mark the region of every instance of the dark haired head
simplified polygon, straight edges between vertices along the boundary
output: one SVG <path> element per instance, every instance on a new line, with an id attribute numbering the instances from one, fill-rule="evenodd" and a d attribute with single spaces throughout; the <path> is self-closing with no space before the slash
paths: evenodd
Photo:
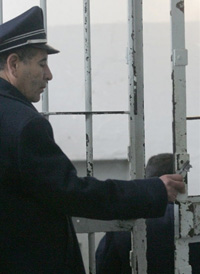
<path id="1" fill-rule="evenodd" d="M 146 168 L 146 176 L 147 178 L 154 177 L 159 177 L 165 174 L 172 174 L 173 172 L 173 154 L 171 153 L 164 153 L 156 155 L 155 155 L 151 157 L 148 161 Z"/>

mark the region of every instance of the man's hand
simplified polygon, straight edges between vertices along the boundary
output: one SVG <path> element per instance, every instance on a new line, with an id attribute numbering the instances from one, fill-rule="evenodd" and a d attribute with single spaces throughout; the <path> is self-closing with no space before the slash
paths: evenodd
<path id="1" fill-rule="evenodd" d="M 164 175 L 159 178 L 163 181 L 163 182 L 166 188 L 168 197 L 168 201 L 170 202 L 174 202 L 176 199 L 178 193 L 184 193 L 185 191 L 185 186 L 183 181 L 183 177 L 181 175 L 177 174 L 171 174 L 169 175 Z"/>

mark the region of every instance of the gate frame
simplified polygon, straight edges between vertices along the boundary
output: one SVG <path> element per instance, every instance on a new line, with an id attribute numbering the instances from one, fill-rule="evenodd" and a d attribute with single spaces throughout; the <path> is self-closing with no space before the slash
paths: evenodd
<path id="1" fill-rule="evenodd" d="M 131 179 L 141 178 L 144 177 L 145 156 L 144 107 L 143 68 L 143 42 L 142 1 L 132 0 L 128 0 L 128 23 L 129 27 L 128 38 L 128 54 L 129 78 L 129 111 L 97 112 L 92 112 L 92 91 L 91 68 L 90 16 L 90 0 L 83 0 L 84 22 L 85 75 L 85 112 L 63 112 L 49 113 L 48 88 L 46 88 L 42 96 L 42 111 L 48 120 L 49 115 L 55 115 L 59 114 L 66 115 L 85 115 L 86 127 L 86 146 L 87 176 L 93 176 L 93 150 L 92 119 L 93 115 L 105 114 L 124 115 L 129 115 L 129 129 L 130 141 L 129 152 L 130 174 Z M 186 135 L 186 82 L 185 67 L 187 64 L 187 50 L 185 49 L 184 8 L 184 0 L 171 0 L 171 5 L 172 61 L 172 80 L 173 102 L 173 149 L 175 164 L 175 171 L 180 170 L 182 165 L 190 158 L 187 152 Z M 77 233 L 88 233 L 89 247 L 89 268 L 90 274 L 95 274 L 95 236 L 94 232 L 121 231 L 131 231 L 132 237 L 132 249 L 130 253 L 130 261 L 133 274 L 143 274 L 147 272 L 146 251 L 146 228 L 144 219 L 137 220 L 123 221 L 118 220 L 112 221 L 102 221 L 79 218 L 74 218 L 73 222 Z M 187 177 L 185 177 L 186 193 L 178 196 L 174 209 L 175 222 L 175 274 L 191 274 L 191 268 L 189 261 L 189 243 L 196 242 L 200 242 L 200 224 L 198 216 L 200 215 L 200 196 L 188 196 Z M 47 0 L 40 0 L 40 7 L 43 8 L 45 29 L 47 30 Z M 3 0 L 0 0 L 0 24 L 3 20 Z"/>

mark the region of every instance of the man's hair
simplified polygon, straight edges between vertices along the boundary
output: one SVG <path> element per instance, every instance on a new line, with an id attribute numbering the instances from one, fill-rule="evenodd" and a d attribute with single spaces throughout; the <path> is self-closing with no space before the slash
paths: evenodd
<path id="1" fill-rule="evenodd" d="M 7 59 L 9 55 L 14 53 L 18 55 L 21 62 L 22 60 L 25 64 L 28 60 L 32 59 L 37 53 L 39 51 L 35 48 L 31 46 L 26 46 L 24 47 L 13 49 L 12 50 L 1 53 L 0 54 L 0 70 L 3 70 L 7 61 Z"/>
<path id="2" fill-rule="evenodd" d="M 165 174 L 172 174 L 174 165 L 173 162 L 173 154 L 171 153 L 163 153 L 151 157 L 148 161 L 146 168 L 146 178 L 155 177 L 159 177 Z"/>

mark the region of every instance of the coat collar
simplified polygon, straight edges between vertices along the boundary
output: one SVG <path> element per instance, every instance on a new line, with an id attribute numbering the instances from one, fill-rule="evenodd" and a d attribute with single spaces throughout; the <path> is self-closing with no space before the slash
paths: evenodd
<path id="1" fill-rule="evenodd" d="M 7 97 L 11 99 L 20 101 L 25 104 L 27 105 L 36 111 L 37 111 L 33 104 L 29 102 L 26 98 L 17 88 L 12 85 L 7 81 L 2 78 L 0 78 L 0 96 L 2 96 Z"/>

